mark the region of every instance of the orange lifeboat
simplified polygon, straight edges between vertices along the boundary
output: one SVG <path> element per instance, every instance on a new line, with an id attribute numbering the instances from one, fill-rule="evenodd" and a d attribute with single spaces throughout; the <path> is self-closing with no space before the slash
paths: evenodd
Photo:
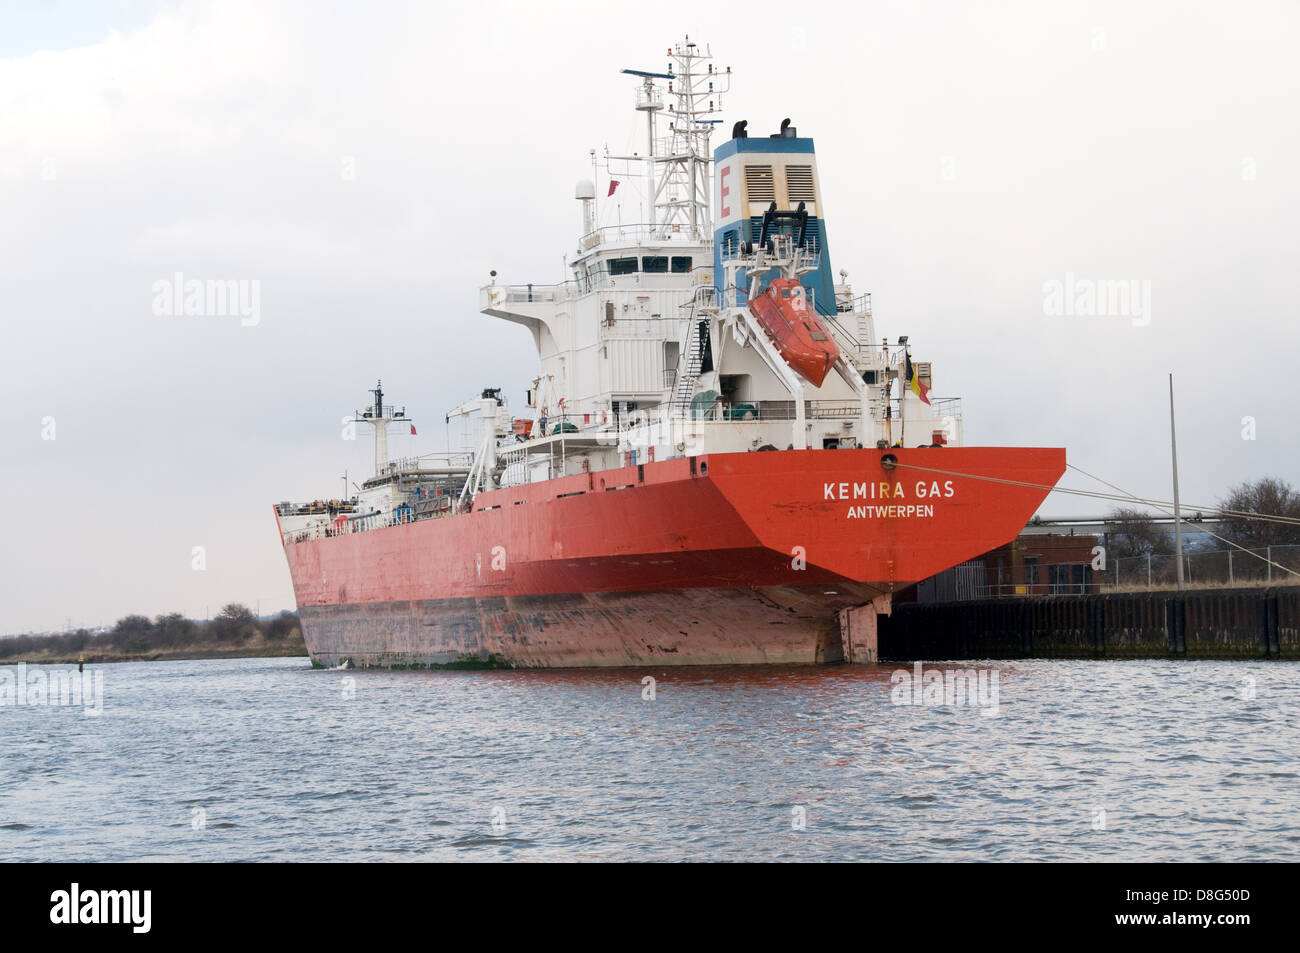
<path id="1" fill-rule="evenodd" d="M 836 342 L 818 315 L 808 306 L 805 290 L 798 280 L 787 278 L 773 279 L 766 291 L 749 302 L 749 310 L 775 343 L 782 356 L 793 369 L 815 386 L 820 387 L 840 353 Z"/>

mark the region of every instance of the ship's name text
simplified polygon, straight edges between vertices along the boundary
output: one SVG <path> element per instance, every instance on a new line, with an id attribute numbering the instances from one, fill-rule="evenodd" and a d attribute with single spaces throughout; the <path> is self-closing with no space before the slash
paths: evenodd
<path id="1" fill-rule="evenodd" d="M 825 483 L 823 489 L 823 500 L 877 499 L 884 500 L 899 500 L 907 497 L 903 483 L 878 482 L 848 483 Z M 951 480 L 945 481 L 942 485 L 937 481 L 923 481 L 916 482 L 913 495 L 917 499 L 953 498 L 955 491 Z"/>
<path id="2" fill-rule="evenodd" d="M 902 482 L 881 481 L 856 483 L 823 483 L 823 500 L 870 500 L 891 501 L 889 505 L 850 505 L 846 515 L 848 519 L 934 517 L 934 506 L 924 503 L 901 503 L 909 497 Z M 920 500 L 929 500 L 953 497 L 955 492 L 952 481 L 939 482 L 922 480 L 915 484 L 911 497 Z"/>

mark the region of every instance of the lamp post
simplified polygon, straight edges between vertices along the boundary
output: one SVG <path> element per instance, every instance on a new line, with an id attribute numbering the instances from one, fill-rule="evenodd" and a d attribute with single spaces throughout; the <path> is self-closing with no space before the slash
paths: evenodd
<path id="1" fill-rule="evenodd" d="M 1184 580 L 1183 549 L 1181 524 L 1175 425 L 1173 383 L 1172 372 L 1169 377 L 1172 467 L 1173 483 L 1177 586 L 1179 592 L 1183 592 L 1185 587 Z"/>

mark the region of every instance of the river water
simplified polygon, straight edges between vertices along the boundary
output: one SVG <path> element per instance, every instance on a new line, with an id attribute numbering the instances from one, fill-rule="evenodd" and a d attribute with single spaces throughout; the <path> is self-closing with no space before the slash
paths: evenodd
<path id="1" fill-rule="evenodd" d="M 554 671 L 394 672 L 312 670 L 304 658 L 122 663 L 86 669 L 102 677 L 101 714 L 12 691 L 20 672 L 0 666 L 0 860 L 707 860 L 857 861 L 1090 860 L 1300 860 L 1296 802 L 1300 737 L 1294 663 L 1124 661 L 943 664 L 937 669 L 982 671 L 984 696 L 930 700 L 897 685 L 896 667 L 720 668 Z M 53 667 L 28 667 L 21 678 L 41 682 Z"/>

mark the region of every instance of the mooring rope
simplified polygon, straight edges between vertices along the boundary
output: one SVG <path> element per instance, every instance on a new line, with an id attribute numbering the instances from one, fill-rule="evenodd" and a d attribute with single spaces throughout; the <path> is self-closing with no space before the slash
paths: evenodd
<path id="1" fill-rule="evenodd" d="M 994 483 L 1119 502 L 1133 502 L 1153 508 L 1172 516 L 1172 502 L 1138 497 L 1069 463 L 1067 467 L 1119 491 L 1120 495 L 1083 490 L 953 471 L 898 462 L 893 467 L 902 468 Z M 1207 513 L 1213 516 L 1233 516 L 1260 521 L 1290 525 L 1300 525 L 1300 519 L 1190 504 L 1179 503 L 1179 508 L 1191 508 L 1203 514 Z M 1203 532 L 1219 540 L 1292 575 L 1300 577 L 1299 573 L 1256 553 L 1241 545 L 1202 528 Z"/>
<path id="2" fill-rule="evenodd" d="M 1201 531 L 1226 544 L 1242 551 L 1253 557 L 1266 562 L 1269 566 L 1278 568 L 1292 575 L 1300 576 L 1300 574 L 1280 564 L 1269 559 L 1267 555 L 1259 555 L 1248 548 L 1201 527 Z M 1067 467 L 1090 478 L 1102 483 L 1128 496 L 1134 501 L 1141 502 L 1138 497 L 1109 482 L 1067 462 Z M 1175 516 L 1173 512 L 1161 506 L 1149 504 L 1169 516 Z M 1239 511 L 1224 511 L 1242 515 L 1247 515 Z M 1281 520 L 1288 521 L 1288 517 Z"/>
<path id="3" fill-rule="evenodd" d="M 1172 502 L 1138 497 L 1126 494 L 1119 495 L 981 475 L 921 466 L 914 464 L 895 462 L 894 467 L 909 469 L 1006 485 L 1023 487 L 1100 499 L 1124 502 L 1136 502 L 1156 508 L 1166 508 L 1174 506 Z M 1198 504 L 1180 503 L 1180 508 L 1197 510 L 1203 515 L 1220 516 L 1234 516 L 1289 525 L 1300 525 L 1300 518 L 1287 517 L 1233 510 Z"/>

